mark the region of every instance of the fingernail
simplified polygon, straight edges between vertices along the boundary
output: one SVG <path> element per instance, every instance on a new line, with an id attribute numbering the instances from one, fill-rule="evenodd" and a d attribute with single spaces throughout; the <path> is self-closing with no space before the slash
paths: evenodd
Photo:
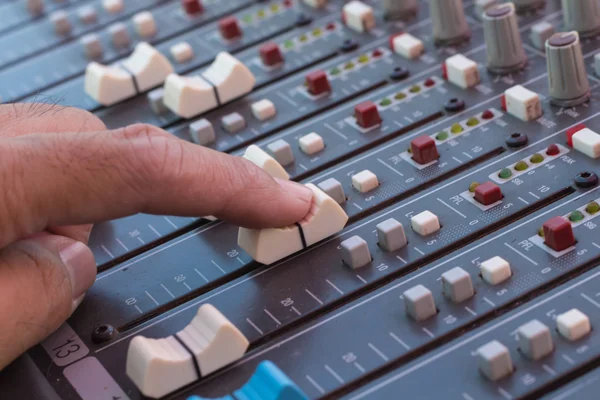
<path id="1" fill-rule="evenodd" d="M 304 202 L 310 202 L 312 199 L 312 192 L 309 188 L 304 185 L 297 183 L 293 181 L 284 180 L 277 178 L 275 178 L 277 182 L 295 197 L 300 200 Z"/>
<path id="2" fill-rule="evenodd" d="M 96 271 L 96 267 L 93 255 L 90 249 L 84 244 L 80 242 L 74 241 L 60 249 L 59 253 L 62 260 L 66 267 L 70 280 L 72 288 L 72 297 L 74 301 L 78 301 L 95 281 Z"/>

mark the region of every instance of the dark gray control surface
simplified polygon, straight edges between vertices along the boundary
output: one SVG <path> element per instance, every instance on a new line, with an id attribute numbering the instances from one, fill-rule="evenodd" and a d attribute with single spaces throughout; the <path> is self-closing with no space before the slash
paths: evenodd
<path id="1" fill-rule="evenodd" d="M 228 51 L 246 65 L 257 79 L 252 93 L 201 115 L 212 125 L 216 139 L 206 146 L 240 156 L 251 143 L 278 157 L 274 149 L 285 149 L 285 168 L 292 179 L 334 190 L 350 220 L 341 232 L 269 266 L 259 264 L 237 245 L 238 226 L 196 217 L 137 215 L 96 225 L 91 240 L 99 271 L 97 281 L 69 321 L 57 332 L 0 375 L 0 392 L 11 389 L 11 398 L 132 400 L 144 398 L 125 371 L 128 346 L 136 335 L 159 339 L 175 334 L 190 322 L 201 304 L 212 304 L 247 337 L 250 346 L 244 358 L 166 396 L 182 400 L 193 394 L 211 399 L 232 393 L 246 383 L 262 360 L 272 360 L 309 399 L 596 399 L 600 383 L 600 233 L 600 161 L 600 65 L 598 40 L 578 7 L 598 8 L 583 1 L 565 17 L 559 0 L 524 2 L 483 10 L 485 2 L 453 1 L 408 2 L 375 0 L 363 1 L 374 9 L 375 28 L 360 33 L 342 16 L 343 0 L 329 0 L 324 8 L 313 8 L 302 0 L 249 1 L 203 1 L 204 14 L 190 18 L 177 0 L 155 1 L 144 6 L 126 0 L 120 13 L 108 15 L 100 1 L 47 1 L 44 14 L 34 18 L 25 11 L 24 0 L 0 0 L 0 95 L 3 101 L 31 101 L 33 93 L 96 113 L 111 128 L 141 121 L 156 125 L 185 140 L 192 140 L 189 121 L 170 112 L 155 114 L 145 93 L 104 108 L 85 94 L 83 73 L 88 62 L 79 38 L 96 32 L 106 50 L 100 62 L 109 63 L 127 56 L 140 38 L 133 34 L 130 48 L 114 50 L 106 27 L 119 20 L 134 32 L 131 16 L 143 8 L 153 12 L 158 32 L 150 42 L 169 58 L 178 74 L 197 74 L 205 69 L 219 51 Z M 99 18 L 92 24 L 75 23 L 69 38 L 55 36 L 48 14 L 62 8 L 75 19 L 82 4 L 97 8 Z M 327 72 L 331 93 L 313 97 L 305 87 L 305 75 L 318 69 Z M 219 19 L 231 15 L 238 19 L 245 33 L 239 41 L 224 41 L 219 34 Z M 354 106 L 367 100 L 376 103 L 381 124 L 359 126 Z M 265 42 L 275 42 L 283 52 L 285 62 L 276 68 L 265 67 L 258 52 Z M 575 330 L 565 312 L 576 308 L 588 318 L 592 330 L 576 340 L 568 337 Z M 263 122 L 253 116 L 250 105 L 265 98 L 276 105 L 276 116 Z M 326 147 L 311 155 L 300 149 L 299 138 L 311 132 L 319 133 Z M 351 179 L 365 169 L 376 175 L 379 186 L 362 194 Z M 169 48 L 183 40 L 191 45 L 196 56 L 186 63 L 176 63 Z M 221 120 L 235 111 L 246 123 L 241 131 L 229 134 Z M 584 33 L 552 36 L 545 46 L 539 44 L 541 31 L 566 32 L 565 24 Z M 548 327 L 552 343 L 532 350 L 534 335 Z M 415 40 L 396 40 L 400 31 L 413 36 L 424 49 L 411 57 Z M 520 337 L 519 328 L 536 319 L 526 330 L 532 337 Z M 500 343 L 480 352 L 481 347 L 493 341 Z M 97 334 L 114 328 L 112 337 Z"/>

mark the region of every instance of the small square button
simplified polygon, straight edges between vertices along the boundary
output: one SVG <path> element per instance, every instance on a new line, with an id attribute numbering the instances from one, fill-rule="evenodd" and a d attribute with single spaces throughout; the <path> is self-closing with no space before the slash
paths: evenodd
<path id="1" fill-rule="evenodd" d="M 379 246 L 385 251 L 392 252 L 402 248 L 407 245 L 407 240 L 403 226 L 400 222 L 393 218 L 390 218 L 376 225 Z"/>
<path id="2" fill-rule="evenodd" d="M 468 299 L 474 295 L 474 290 L 470 274 L 460 267 L 455 267 L 442 274 L 442 283 L 444 295 L 454 303 L 459 303 Z"/>
<path id="3" fill-rule="evenodd" d="M 348 27 L 358 32 L 364 32 L 372 29 L 375 25 L 375 19 L 374 12 L 372 7 L 360 1 L 355 0 L 347 3 L 343 6 L 343 17 L 345 22 Z"/>
<path id="4" fill-rule="evenodd" d="M 530 37 L 535 47 L 541 50 L 544 50 L 546 41 L 556 32 L 552 24 L 546 21 L 542 21 L 533 25 L 530 31 Z"/>
<path id="5" fill-rule="evenodd" d="M 262 61 L 265 66 L 271 67 L 280 64 L 284 61 L 283 56 L 278 44 L 274 42 L 269 42 L 262 45 L 259 49 L 259 53 Z"/>
<path id="6" fill-rule="evenodd" d="M 97 59 L 101 57 L 103 53 L 103 48 L 99 38 L 97 34 L 91 33 L 93 34 L 88 34 L 81 37 L 80 42 L 84 50 L 85 55 L 90 59 Z"/>
<path id="7" fill-rule="evenodd" d="M 198 144 L 204 146 L 215 141 L 216 137 L 212 124 L 206 119 L 201 119 L 191 123 L 189 126 L 189 132 L 191 136 L 193 141 Z"/>
<path id="8" fill-rule="evenodd" d="M 477 64 L 461 54 L 457 54 L 448 58 L 445 63 L 447 78 L 450 82 L 464 89 L 473 87 L 479 83 L 480 78 Z"/>
<path id="9" fill-rule="evenodd" d="M 346 199 L 345 193 L 341 183 L 334 178 L 330 178 L 316 185 L 339 204 L 345 203 Z"/>
<path id="10" fill-rule="evenodd" d="M 392 48 L 394 52 L 401 55 L 406 58 L 410 59 L 414 59 L 421 55 L 424 50 L 424 46 L 422 41 L 413 36 L 408 33 L 400 33 L 402 34 L 395 35 L 392 39 Z"/>
<path id="11" fill-rule="evenodd" d="M 519 346 L 522 353 L 532 360 L 538 360 L 552 353 L 554 346 L 550 330 L 546 325 L 537 320 L 533 320 L 521 326 L 517 331 Z"/>
<path id="12" fill-rule="evenodd" d="M 56 33 L 59 35 L 66 35 L 70 33 L 72 28 L 71 22 L 70 22 L 68 14 L 65 10 L 57 10 L 52 13 L 49 17 L 50 21 L 53 25 Z"/>
<path id="13" fill-rule="evenodd" d="M 116 23 L 109 26 L 108 31 L 110 36 L 114 47 L 119 48 L 125 48 L 129 46 L 130 42 L 130 37 L 128 32 L 127 27 L 124 23 Z"/>
<path id="14" fill-rule="evenodd" d="M 238 132 L 244 129 L 246 125 L 246 122 L 243 116 L 236 112 L 224 116 L 221 120 L 221 123 L 224 129 L 229 133 L 233 134 Z"/>
<path id="15" fill-rule="evenodd" d="M 566 339 L 570 341 L 575 341 L 580 339 L 587 335 L 591 330 L 591 325 L 588 316 L 577 309 L 574 308 L 566 312 L 557 316 L 556 320 L 558 332 Z"/>
<path id="16" fill-rule="evenodd" d="M 485 206 L 490 205 L 502 200 L 503 196 L 502 192 L 499 186 L 498 186 L 492 182 L 485 182 L 475 188 L 474 196 L 475 200 Z"/>
<path id="17" fill-rule="evenodd" d="M 423 135 L 416 138 L 411 141 L 410 146 L 411 151 L 413 160 L 419 164 L 425 165 L 437 160 L 440 157 L 438 152 L 436 143 L 431 137 L 427 135 Z"/>
<path id="18" fill-rule="evenodd" d="M 147 98 L 150 106 L 153 112 L 157 115 L 162 115 L 168 112 L 168 108 L 164 105 L 163 101 L 164 93 L 164 88 L 158 88 L 151 91 L 147 94 Z"/>
<path id="19" fill-rule="evenodd" d="M 111 14 L 115 14 L 121 12 L 123 9 L 123 0 L 103 0 L 102 5 L 105 10 L 109 13 Z"/>
<path id="20" fill-rule="evenodd" d="M 238 38 L 242 36 L 242 31 L 238 21 L 235 16 L 230 16 L 220 19 L 218 23 L 220 34 L 225 40 L 230 40 Z"/>
<path id="21" fill-rule="evenodd" d="M 356 269 L 364 266 L 370 263 L 372 259 L 370 253 L 367 242 L 359 236 L 354 236 L 345 240 L 341 244 L 342 255 L 344 263 L 353 269 Z"/>
<path id="22" fill-rule="evenodd" d="M 416 215 L 411 218 L 411 225 L 413 230 L 417 233 L 422 236 L 427 236 L 436 232 L 441 229 L 440 223 L 438 217 L 430 211 L 424 211 Z"/>
<path id="23" fill-rule="evenodd" d="M 170 52 L 173 58 L 178 63 L 183 63 L 191 60 L 194 56 L 194 52 L 192 46 L 188 42 L 182 41 L 170 47 Z"/>
<path id="24" fill-rule="evenodd" d="M 508 89 L 504 92 L 506 109 L 508 113 L 524 121 L 528 121 L 538 119 L 542 114 L 541 104 L 538 94 L 520 85 L 516 85 Z"/>
<path id="25" fill-rule="evenodd" d="M 492 285 L 498 284 L 506 280 L 511 277 L 512 273 L 510 265 L 506 260 L 498 256 L 492 258 L 485 261 L 480 264 L 480 270 L 483 280 Z"/>
<path id="26" fill-rule="evenodd" d="M 257 120 L 262 121 L 273 118 L 276 114 L 276 110 L 275 106 L 272 101 L 267 99 L 263 99 L 255 102 L 251 105 L 252 113 Z"/>
<path id="27" fill-rule="evenodd" d="M 561 216 L 557 216 L 552 218 L 543 224 L 544 239 L 544 243 L 555 251 L 562 251 L 572 246 L 576 243 L 572 226 L 569 220 Z"/>
<path id="28" fill-rule="evenodd" d="M 477 353 L 479 357 L 479 369 L 487 378 L 493 381 L 496 381 L 509 375 L 514 371 L 512 360 L 508 348 L 498 341 L 494 340 L 477 349 Z"/>
<path id="29" fill-rule="evenodd" d="M 283 139 L 279 139 L 267 145 L 267 148 L 275 159 L 280 165 L 285 166 L 289 165 L 293 163 L 295 158 L 291 147 L 289 143 Z"/>
<path id="30" fill-rule="evenodd" d="M 354 113 L 355 118 L 358 125 L 363 128 L 370 128 L 375 126 L 381 124 L 381 118 L 379 112 L 375 103 L 371 101 L 365 101 L 355 106 Z"/>
<path id="31" fill-rule="evenodd" d="M 322 70 L 317 70 L 307 74 L 305 78 L 306 85 L 308 90 L 312 95 L 317 96 L 331 91 L 331 87 L 328 80 L 327 74 Z"/>
<path id="32" fill-rule="evenodd" d="M 139 36 L 143 38 L 148 38 L 154 36 L 156 33 L 156 25 L 154 17 L 152 13 L 148 11 L 143 11 L 133 15 L 132 19 L 135 29 Z"/>
<path id="33" fill-rule="evenodd" d="M 595 159 L 600 158 L 600 134 L 597 133 L 588 128 L 584 128 L 576 132 L 572 137 L 573 147 L 580 152 L 590 157 Z"/>
<path id="34" fill-rule="evenodd" d="M 403 297 L 407 314 L 417 321 L 423 321 L 437 314 L 437 310 L 433 296 L 431 291 L 422 285 L 418 285 L 407 290 L 403 293 Z"/>
<path id="35" fill-rule="evenodd" d="M 377 176 L 372 172 L 368 170 L 364 170 L 352 176 L 352 186 L 361 193 L 365 193 L 375 189 L 379 186 L 379 182 Z"/>
<path id="36" fill-rule="evenodd" d="M 316 133 L 312 132 L 304 136 L 299 139 L 299 145 L 301 149 L 304 153 L 308 155 L 312 155 L 317 153 L 323 150 L 325 146 L 322 137 Z"/>

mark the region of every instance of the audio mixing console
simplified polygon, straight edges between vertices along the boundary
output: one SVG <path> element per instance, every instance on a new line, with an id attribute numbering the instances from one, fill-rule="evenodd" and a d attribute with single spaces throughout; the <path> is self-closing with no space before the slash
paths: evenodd
<path id="1" fill-rule="evenodd" d="M 296 225 L 278 229 L 248 230 L 206 216 L 197 218 L 140 214 L 95 225 L 90 242 L 98 265 L 98 279 L 67 323 L 5 371 L 1 398 L 110 400 L 143 398 L 257 400 L 340 399 L 598 399 L 600 386 L 600 111 L 600 3 L 596 0 L 373 0 L 353 1 L 331 0 L 0 0 L 0 102 L 44 101 L 82 108 L 97 114 L 110 129 L 137 122 L 156 125 L 185 140 L 249 159 L 272 175 L 305 183 L 314 191 L 311 215 Z"/>

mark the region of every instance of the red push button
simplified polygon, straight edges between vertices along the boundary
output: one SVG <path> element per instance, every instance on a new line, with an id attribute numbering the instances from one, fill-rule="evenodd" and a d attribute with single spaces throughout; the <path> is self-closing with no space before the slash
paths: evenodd
<path id="1" fill-rule="evenodd" d="M 438 159 L 439 155 L 435 142 L 430 136 L 424 135 L 416 138 L 411 141 L 411 145 L 412 157 L 414 161 L 420 164 L 427 164 Z"/>
<path id="2" fill-rule="evenodd" d="M 268 42 L 261 46 L 259 50 L 260 56 L 264 65 L 267 66 L 274 66 L 279 64 L 284 61 L 282 53 L 278 45 L 274 42 Z"/>
<path id="3" fill-rule="evenodd" d="M 221 35 L 224 39 L 231 40 L 242 36 L 242 32 L 240 26 L 236 17 L 232 16 L 228 16 L 220 20 L 218 24 Z"/>
<path id="4" fill-rule="evenodd" d="M 475 190 L 474 195 L 475 200 L 482 204 L 486 206 L 490 205 L 502 200 L 503 196 L 502 192 L 499 186 L 489 181 L 484 183 L 477 186 Z"/>
<path id="5" fill-rule="evenodd" d="M 370 128 L 380 124 L 381 120 L 377 107 L 375 103 L 371 101 L 366 101 L 355 106 L 354 113 L 356 120 L 358 125 L 364 128 Z"/>
<path id="6" fill-rule="evenodd" d="M 562 251 L 572 246 L 576 243 L 572 227 L 570 221 L 560 215 L 551 219 L 545 223 L 544 222 L 543 229 L 546 246 L 547 245 L 555 251 Z"/>
<path id="7" fill-rule="evenodd" d="M 317 70 L 312 72 L 311 72 L 306 75 L 306 82 L 308 90 L 312 95 L 316 96 L 325 93 L 331 92 L 331 87 L 328 80 L 326 73 L 322 70 Z"/>
<path id="8" fill-rule="evenodd" d="M 181 3 L 183 8 L 188 15 L 197 15 L 203 13 L 204 10 L 202 4 L 199 0 L 181 0 Z"/>

